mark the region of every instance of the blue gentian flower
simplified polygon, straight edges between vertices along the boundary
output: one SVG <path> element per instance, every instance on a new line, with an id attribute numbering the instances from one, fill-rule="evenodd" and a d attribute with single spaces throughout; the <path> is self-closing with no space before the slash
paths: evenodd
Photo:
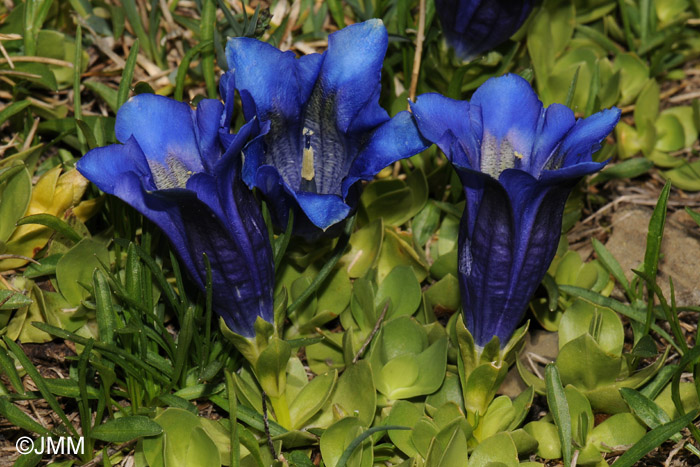
<path id="1" fill-rule="evenodd" d="M 436 8 L 442 27 L 444 36 L 448 44 L 454 48 L 457 56 L 464 60 L 470 60 L 504 42 L 517 31 L 527 18 L 533 8 L 535 0 L 435 0 Z"/>
<path id="2" fill-rule="evenodd" d="M 404 111 L 391 118 L 379 104 L 381 69 L 389 37 L 381 21 L 376 19 L 346 27 L 328 36 L 328 50 L 322 54 L 310 54 L 297 59 L 293 52 L 283 52 L 266 43 L 251 38 L 233 38 L 227 43 L 226 52 L 229 67 L 234 74 L 246 121 L 259 120 L 264 136 L 250 144 L 244 151 L 243 179 L 251 187 L 260 188 L 270 204 L 275 221 L 282 226 L 286 225 L 289 211 L 293 209 L 295 216 L 295 232 L 310 236 L 337 224 L 353 212 L 357 202 L 356 182 L 373 178 L 380 170 L 398 160 L 418 153 L 426 147 L 409 113 Z"/>
<path id="3" fill-rule="evenodd" d="M 230 108 L 226 110 L 220 101 L 207 99 L 200 102 L 195 112 L 188 104 L 157 95 L 143 94 L 132 98 L 118 110 L 115 129 L 117 139 L 123 143 L 90 150 L 77 164 L 78 170 L 102 190 L 125 201 L 161 228 L 168 237 L 192 278 L 201 290 L 205 289 L 206 271 L 203 253 L 207 255 L 211 265 L 213 284 L 213 307 L 231 330 L 248 338 L 254 335 L 253 325 L 258 315 L 270 323 L 273 319 L 273 304 L 274 268 L 270 243 L 260 209 L 253 195 L 240 179 L 241 149 L 256 132 L 257 121 L 243 127 L 237 135 L 224 136 L 226 147 L 221 146 L 219 133 L 230 124 Z"/>
<path id="4" fill-rule="evenodd" d="M 465 324 L 480 347 L 497 335 L 503 347 L 518 325 L 536 288 L 546 273 L 558 245 L 565 202 L 574 185 L 584 176 L 600 170 L 605 164 L 592 161 L 592 155 L 619 120 L 620 109 L 604 110 L 587 118 L 576 120 L 573 112 L 565 105 L 553 104 L 545 109 L 527 81 L 515 74 L 490 79 L 475 92 L 470 102 L 453 100 L 436 94 L 423 94 L 412 107 L 419 129 L 425 138 L 437 144 L 456 168 L 464 187 L 466 203 L 460 227 L 458 264 Z"/>

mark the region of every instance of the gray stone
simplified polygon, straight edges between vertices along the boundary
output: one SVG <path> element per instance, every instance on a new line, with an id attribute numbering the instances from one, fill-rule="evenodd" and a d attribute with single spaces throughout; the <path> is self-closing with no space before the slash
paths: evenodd
<path id="1" fill-rule="evenodd" d="M 669 303 L 670 295 L 669 276 L 673 279 L 676 302 L 678 306 L 700 306 L 700 228 L 685 211 L 679 210 L 668 215 L 663 237 L 657 282 Z M 616 212 L 612 219 L 612 234 L 606 245 L 608 249 L 620 264 L 629 281 L 635 276 L 631 269 L 639 269 L 644 259 L 649 221 L 653 212 L 651 208 L 634 207 Z"/>

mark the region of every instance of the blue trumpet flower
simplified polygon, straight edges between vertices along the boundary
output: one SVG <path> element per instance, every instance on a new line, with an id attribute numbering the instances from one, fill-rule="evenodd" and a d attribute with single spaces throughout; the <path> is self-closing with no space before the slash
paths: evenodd
<path id="1" fill-rule="evenodd" d="M 460 227 L 458 264 L 465 324 L 478 346 L 483 346 L 497 335 L 502 346 L 507 343 L 525 312 L 529 301 L 553 259 L 561 232 L 561 223 L 565 202 L 574 185 L 584 176 L 600 170 L 605 164 L 592 161 L 592 156 L 602 141 L 613 129 L 620 117 L 619 109 L 604 110 L 587 118 L 577 120 L 567 106 L 553 104 L 545 109 L 527 81 L 515 74 L 490 79 L 475 92 L 470 102 L 453 100 L 436 94 L 423 94 L 411 108 L 423 137 L 438 145 L 455 167 L 464 187 L 467 200 Z"/>
<path id="2" fill-rule="evenodd" d="M 117 139 L 125 144 L 115 144 L 89 151 L 77 164 L 78 170 L 102 190 L 123 200 L 160 227 L 170 240 L 193 280 L 201 290 L 205 290 L 206 270 L 203 253 L 207 255 L 211 265 L 213 285 L 213 307 L 231 330 L 248 338 L 254 335 L 253 325 L 258 315 L 270 323 L 273 319 L 273 257 L 266 228 L 258 205 L 253 195 L 240 179 L 240 152 L 257 129 L 257 122 L 252 122 L 243 127 L 237 135 L 220 135 L 222 127 L 228 129 L 231 111 L 216 100 L 202 100 L 195 111 L 187 104 L 156 95 L 143 94 L 134 97 L 122 106 L 117 115 L 115 130 Z M 225 148 L 221 143 L 222 139 L 228 141 Z"/>
<path id="3" fill-rule="evenodd" d="M 328 50 L 322 54 L 310 54 L 297 59 L 293 52 L 283 52 L 266 43 L 251 38 L 233 38 L 227 43 L 226 51 L 229 67 L 235 74 L 236 89 L 240 95 L 246 121 L 259 120 L 264 136 L 250 144 L 244 151 L 243 180 L 251 187 L 260 188 L 270 204 L 275 221 L 282 226 L 286 225 L 290 208 L 295 212 L 295 232 L 308 236 L 314 236 L 345 219 L 356 207 L 358 192 L 356 182 L 371 179 L 382 169 L 400 159 L 414 155 L 427 147 L 409 113 L 404 111 L 391 118 L 379 104 L 381 69 L 388 42 L 388 34 L 381 21 L 376 19 L 346 27 L 328 36 Z"/>
<path id="4" fill-rule="evenodd" d="M 453 47 L 458 57 L 464 60 L 470 60 L 504 42 L 517 31 L 527 18 L 534 6 L 534 0 L 435 0 L 436 10 L 440 20 L 445 38 L 449 45 Z"/>

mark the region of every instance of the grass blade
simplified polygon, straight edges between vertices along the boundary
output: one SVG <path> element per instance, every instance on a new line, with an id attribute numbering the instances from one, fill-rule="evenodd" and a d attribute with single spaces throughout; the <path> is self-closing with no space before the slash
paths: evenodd
<path id="1" fill-rule="evenodd" d="M 81 99 L 80 90 L 80 74 L 82 67 L 82 32 L 81 27 L 79 24 L 76 29 L 75 46 L 73 82 L 73 100 L 74 118 L 77 126 L 79 126 L 82 119 Z M 86 139 L 82 132 L 78 131 L 78 138 L 80 145 L 81 153 L 85 153 Z"/>
<path id="2" fill-rule="evenodd" d="M 44 435 L 49 435 L 50 431 L 40 424 L 35 421 L 15 405 L 6 397 L 0 397 L 0 415 L 7 419 L 10 423 L 27 431 Z"/>
<path id="3" fill-rule="evenodd" d="M 202 68 L 206 86 L 208 97 L 215 100 L 218 96 L 215 77 L 214 58 L 215 57 L 213 44 L 214 36 L 214 31 L 216 24 L 216 5 L 215 0 L 204 0 L 202 14 L 200 29 L 201 33 L 201 40 L 210 44 L 202 51 Z"/>
<path id="4" fill-rule="evenodd" d="M 130 50 L 123 72 L 120 82 L 117 97 L 117 109 L 119 109 L 128 99 L 129 94 L 132 81 L 137 58 L 139 52 L 140 42 L 138 38 L 134 42 Z"/>
<path id="5" fill-rule="evenodd" d="M 76 232 L 70 225 L 61 219 L 50 214 L 37 214 L 33 215 L 27 216 L 17 221 L 16 225 L 37 224 L 45 226 L 55 231 L 70 240 L 76 243 L 84 238 Z"/>
<path id="6" fill-rule="evenodd" d="M 107 279 L 104 274 L 100 269 L 95 269 L 93 276 L 94 295 L 96 306 L 96 318 L 98 329 L 99 340 L 104 343 L 114 343 L 114 332 L 117 327 L 116 315 L 115 315 L 112 302 L 111 291 Z"/>
<path id="7" fill-rule="evenodd" d="M 0 126 L 8 119 L 14 115 L 20 112 L 30 105 L 32 103 L 27 99 L 15 102 L 3 108 L 0 112 Z"/>
<path id="8" fill-rule="evenodd" d="M 238 409 L 237 399 L 235 394 L 233 377 L 230 371 L 226 370 L 225 374 L 227 386 L 228 406 L 230 421 L 230 434 L 231 450 L 230 467 L 240 467 L 240 445 L 239 441 L 237 417 Z"/>
<path id="9" fill-rule="evenodd" d="M 190 63 L 195 55 L 213 43 L 212 41 L 203 41 L 190 49 L 184 56 L 178 68 L 176 79 L 176 85 L 174 93 L 174 98 L 179 101 L 182 101 L 183 97 L 184 85 L 185 79 Z"/>
<path id="10" fill-rule="evenodd" d="M 5 335 L 3 338 L 7 346 L 19 361 L 24 369 L 53 411 L 57 414 L 68 430 L 77 438 L 79 437 L 78 432 L 68 419 L 65 413 L 36 368 L 18 345 Z"/>
<path id="11" fill-rule="evenodd" d="M 25 392 L 19 374 L 16 369 L 13 361 L 7 353 L 4 348 L 0 347 L 0 367 L 9 379 L 11 384 L 15 390 L 19 394 L 24 394 Z"/>
<path id="12" fill-rule="evenodd" d="M 601 242 L 594 238 L 592 238 L 592 245 L 597 255 L 598 260 L 623 288 L 629 299 L 632 300 L 634 295 L 629 283 L 619 263 L 609 251 Z"/>

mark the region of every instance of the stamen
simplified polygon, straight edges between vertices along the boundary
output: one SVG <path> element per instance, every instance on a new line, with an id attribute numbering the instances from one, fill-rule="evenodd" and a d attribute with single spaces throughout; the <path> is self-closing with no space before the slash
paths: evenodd
<path id="1" fill-rule="evenodd" d="M 514 151 L 514 156 L 519 159 L 522 160 L 524 157 L 525 156 L 517 151 Z"/>
<path id="2" fill-rule="evenodd" d="M 305 140 L 305 146 L 303 152 L 302 167 L 301 174 L 302 178 L 308 181 L 312 181 L 315 177 L 314 160 L 314 150 L 311 144 L 311 137 L 314 132 L 307 128 L 304 128 L 303 132 Z"/>

